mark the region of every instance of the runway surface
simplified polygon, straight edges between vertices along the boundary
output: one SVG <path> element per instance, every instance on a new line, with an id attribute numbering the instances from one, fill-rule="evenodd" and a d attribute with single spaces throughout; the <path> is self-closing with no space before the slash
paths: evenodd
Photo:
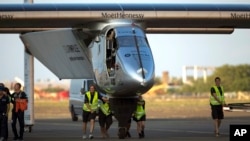
<path id="1" fill-rule="evenodd" d="M 110 137 L 109 139 L 102 139 L 100 132 L 99 124 L 97 121 L 95 125 L 94 137 L 95 138 L 91 140 L 109 140 L 113 141 L 118 140 L 144 140 L 151 141 L 155 140 L 173 141 L 225 141 L 229 141 L 229 124 L 246 124 L 250 125 L 250 113 L 248 117 L 243 117 L 227 118 L 223 120 L 220 132 L 222 134 L 218 137 L 214 137 L 213 127 L 213 123 L 210 118 L 188 119 L 150 119 L 146 121 L 145 135 L 145 139 L 139 139 L 136 130 L 136 124 L 133 120 L 130 131 L 132 137 L 124 139 L 118 139 L 117 134 L 117 123 L 115 120 L 109 131 Z M 74 122 L 69 119 L 45 119 L 41 120 L 36 120 L 31 132 L 25 132 L 24 137 L 24 141 L 82 141 L 82 124 L 81 120 L 76 122 Z M 9 125 L 9 140 L 12 140 L 13 137 L 10 124 Z"/>

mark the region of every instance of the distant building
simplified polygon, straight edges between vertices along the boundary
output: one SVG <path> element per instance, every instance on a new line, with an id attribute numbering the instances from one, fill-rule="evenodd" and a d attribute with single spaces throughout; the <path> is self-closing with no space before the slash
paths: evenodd
<path id="1" fill-rule="evenodd" d="M 189 82 L 187 79 L 188 77 L 187 72 L 188 70 L 192 70 L 193 72 L 193 79 L 196 80 L 198 79 L 198 75 L 201 71 L 202 73 L 202 74 L 204 82 L 206 82 L 207 81 L 208 71 L 213 72 L 215 69 L 215 67 L 208 66 L 204 67 L 206 66 L 199 66 L 193 65 L 195 66 L 183 66 L 182 69 L 182 82 L 185 84 Z"/>

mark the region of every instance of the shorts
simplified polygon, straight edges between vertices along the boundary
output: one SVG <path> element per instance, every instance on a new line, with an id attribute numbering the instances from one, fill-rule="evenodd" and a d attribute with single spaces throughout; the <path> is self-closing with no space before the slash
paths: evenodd
<path id="1" fill-rule="evenodd" d="M 109 126 L 113 123 L 112 114 L 108 115 L 105 115 L 103 112 L 99 111 L 99 123 L 100 127 L 105 127 L 106 124 L 106 127 L 111 127 Z"/>
<path id="2" fill-rule="evenodd" d="M 133 120 L 137 122 L 142 121 L 146 121 L 146 115 L 142 116 L 139 120 L 137 118 L 133 116 Z"/>
<path id="3" fill-rule="evenodd" d="M 83 109 L 82 116 L 82 120 L 83 122 L 87 122 L 91 120 L 92 119 L 96 120 L 95 119 L 97 114 L 96 112 L 90 113 L 92 112 L 84 111 Z"/>
<path id="4" fill-rule="evenodd" d="M 211 113 L 212 119 L 224 119 L 223 106 L 221 105 L 211 105 Z"/>

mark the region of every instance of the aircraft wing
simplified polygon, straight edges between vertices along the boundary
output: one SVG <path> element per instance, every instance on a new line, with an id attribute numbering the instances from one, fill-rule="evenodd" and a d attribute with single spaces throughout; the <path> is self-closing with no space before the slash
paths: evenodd
<path id="1" fill-rule="evenodd" d="M 92 66 L 89 61 L 88 56 L 87 47 L 85 43 L 81 41 L 81 40 L 89 38 L 88 34 L 82 34 L 81 38 L 79 41 L 77 35 L 74 34 L 75 30 L 69 29 L 63 29 L 59 30 L 53 30 L 37 32 L 32 32 L 21 35 L 21 39 L 22 39 L 26 47 L 31 53 L 33 55 L 57 76 L 61 79 L 73 79 L 84 78 L 88 79 L 93 78 L 93 73 Z"/>
<path id="2" fill-rule="evenodd" d="M 231 103 L 226 106 L 222 108 L 226 111 L 235 112 L 235 111 L 242 112 L 250 112 L 250 103 Z"/>
<path id="3" fill-rule="evenodd" d="M 55 28 L 68 28 L 72 27 L 79 28 L 83 27 L 84 28 L 99 30 L 104 27 L 108 23 L 120 23 L 125 21 L 138 24 L 145 29 L 146 33 L 172 33 L 176 32 L 185 33 L 192 32 L 197 33 L 198 32 L 218 33 L 222 32 L 229 33 L 233 32 L 234 28 L 250 28 L 250 4 L 168 4 L 164 3 L 160 4 L 140 4 L 110 3 L 108 4 L 0 4 L 0 33 L 21 33 L 42 30 L 49 30 Z"/>
<path id="4" fill-rule="evenodd" d="M 61 79 L 73 78 L 93 78 L 93 71 L 91 67 L 91 63 L 88 59 L 87 47 L 97 32 L 102 30 L 107 24 L 122 24 L 127 23 L 136 24 L 143 28 L 146 33 L 232 33 L 235 28 L 250 28 L 250 4 L 165 4 L 128 4 L 110 3 L 108 4 L 0 4 L 0 33 L 22 33 L 21 37 L 27 49 L 40 61 Z M 87 34 L 76 35 L 74 29 L 84 30 L 85 29 L 91 31 L 92 37 Z M 83 40 L 78 39 L 78 35 Z"/>

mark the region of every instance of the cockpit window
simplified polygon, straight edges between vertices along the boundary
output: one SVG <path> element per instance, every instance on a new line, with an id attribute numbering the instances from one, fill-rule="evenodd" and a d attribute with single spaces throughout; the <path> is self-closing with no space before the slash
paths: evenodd
<path id="1" fill-rule="evenodd" d="M 137 43 L 138 48 L 139 47 L 148 47 L 148 45 L 145 39 L 146 38 L 140 37 L 137 36 L 136 38 L 133 36 L 121 36 L 123 37 L 118 37 L 117 39 L 119 48 L 120 47 L 135 47 Z"/>

